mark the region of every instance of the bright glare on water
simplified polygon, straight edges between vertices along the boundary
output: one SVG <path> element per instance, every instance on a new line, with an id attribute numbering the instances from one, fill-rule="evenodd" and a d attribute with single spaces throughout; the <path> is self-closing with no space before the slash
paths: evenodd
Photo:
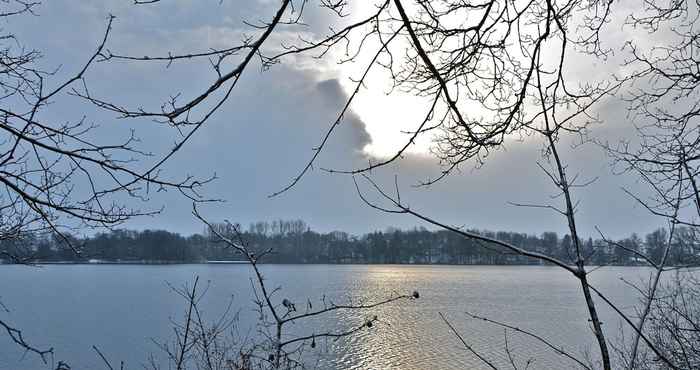
<path id="1" fill-rule="evenodd" d="M 306 356 L 309 369 L 478 369 L 484 367 L 474 355 L 468 352 L 440 318 L 439 312 L 444 313 L 471 346 L 495 364 L 510 367 L 505 347 L 506 340 L 514 360 L 521 366 L 530 359 L 530 369 L 575 368 L 575 364 L 530 338 L 481 321 L 467 318 L 466 311 L 529 330 L 582 359 L 596 352 L 579 286 L 574 278 L 554 267 L 524 266 L 421 266 L 399 265 L 265 265 L 263 270 L 270 286 L 283 288 L 276 296 L 280 300 L 286 297 L 305 307 L 309 301 L 319 305 L 322 298 L 340 303 L 378 300 L 399 293 L 420 292 L 421 299 L 400 302 L 361 312 L 343 312 L 324 317 L 323 321 L 293 327 L 297 334 L 313 334 L 316 330 L 349 328 L 376 314 L 381 322 L 372 328 L 340 341 L 319 342 L 317 348 Z M 233 296 L 233 305 L 240 313 L 237 334 L 241 338 L 254 335 L 255 316 L 250 287 L 251 270 L 247 265 L 181 265 L 159 266 L 131 265 L 50 265 L 39 268 L 0 266 L 3 285 L 0 298 L 11 311 L 3 316 L 24 331 L 25 338 L 40 347 L 55 347 L 56 359 L 66 361 L 75 369 L 103 368 L 91 345 L 97 345 L 113 363 L 124 361 L 126 369 L 141 369 L 152 352 L 157 359 L 163 355 L 151 341 L 172 339 L 171 319 L 180 320 L 186 303 L 168 288 L 167 283 L 178 287 L 198 277 L 210 286 L 203 304 L 204 314 L 214 320 L 223 312 Z M 639 281 L 649 270 L 627 267 L 607 267 L 591 273 L 592 283 L 628 312 L 637 301 L 636 293 L 618 278 Z M 16 370 L 49 369 L 33 355 L 26 354 L 10 342 L 6 335 L 0 335 L 0 369 Z M 607 335 L 613 344 L 619 340 L 620 320 L 599 301 Z"/>

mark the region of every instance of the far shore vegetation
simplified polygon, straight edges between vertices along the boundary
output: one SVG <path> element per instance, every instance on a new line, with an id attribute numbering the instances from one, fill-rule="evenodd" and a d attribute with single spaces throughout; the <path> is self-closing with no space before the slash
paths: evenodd
<path id="1" fill-rule="evenodd" d="M 264 263 L 346 264 L 453 264 L 464 265 L 481 264 L 514 265 L 541 264 L 541 262 L 522 256 L 510 254 L 498 245 L 463 238 L 446 230 L 432 231 L 420 227 L 406 230 L 392 228 L 357 236 L 339 231 L 324 233 L 314 231 L 302 220 L 280 221 L 252 223 L 242 235 L 258 253 L 275 250 L 263 258 Z M 23 253 L 22 260 L 32 263 L 179 263 L 233 262 L 244 260 L 241 255 L 219 243 L 208 232 L 186 236 L 162 230 L 148 230 L 140 231 L 120 229 L 80 238 L 69 235 L 67 240 L 52 233 L 28 234 L 23 239 L 0 241 L 3 250 L 15 250 Z M 653 259 L 661 259 L 667 236 L 665 229 L 658 229 L 641 237 L 635 233 L 623 239 L 613 241 L 590 237 L 581 241 L 589 262 L 598 265 L 639 265 L 643 263 L 636 255 L 648 255 Z M 485 236 L 573 262 L 574 256 L 572 239 L 568 234 L 561 236 L 554 232 L 544 232 L 539 235 L 502 231 L 470 230 Z M 692 232 L 682 228 L 673 235 L 675 246 L 667 264 L 672 265 L 685 264 L 700 259 L 700 243 Z M 222 234 L 231 233 L 230 225 L 216 224 Z M 76 255 L 69 245 L 80 246 L 81 254 Z M 5 258 L 4 263 L 17 262 Z"/>

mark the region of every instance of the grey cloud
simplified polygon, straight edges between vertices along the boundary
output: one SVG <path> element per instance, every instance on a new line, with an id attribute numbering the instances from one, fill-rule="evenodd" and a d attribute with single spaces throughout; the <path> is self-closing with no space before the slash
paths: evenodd
<path id="1" fill-rule="evenodd" d="M 349 138 L 357 148 L 360 152 L 364 147 L 372 142 L 371 138 L 366 129 L 365 123 L 361 120 L 357 114 L 350 110 L 343 117 L 341 124 L 350 126 L 348 132 Z M 320 92 L 330 107 L 337 107 L 338 111 L 345 104 L 349 97 L 345 92 L 337 79 L 328 79 L 317 83 L 317 88 Z"/>
<path id="2" fill-rule="evenodd" d="M 317 85 L 318 90 L 322 93 L 324 97 L 328 98 L 329 101 L 334 103 L 343 102 L 347 100 L 347 96 L 343 90 L 338 80 L 336 79 L 327 79 L 329 80 L 320 81 Z"/>

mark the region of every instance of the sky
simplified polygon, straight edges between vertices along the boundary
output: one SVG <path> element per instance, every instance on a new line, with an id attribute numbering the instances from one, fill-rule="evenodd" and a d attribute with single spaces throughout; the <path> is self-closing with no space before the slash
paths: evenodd
<path id="1" fill-rule="evenodd" d="M 423 100 L 401 92 L 387 97 L 387 77 L 374 74 L 320 156 L 313 170 L 289 191 L 271 199 L 268 195 L 284 187 L 300 171 L 345 103 L 360 66 L 293 57 L 264 71 L 256 64 L 246 70 L 239 85 L 222 108 L 164 168 L 164 173 L 175 178 L 187 174 L 204 177 L 216 174 L 217 180 L 203 188 L 205 196 L 223 201 L 200 206 L 202 214 L 212 221 L 227 219 L 244 225 L 259 220 L 302 219 L 317 231 L 341 230 L 357 234 L 394 227 L 427 226 L 411 216 L 386 214 L 366 206 L 359 198 L 351 177 L 323 172 L 320 168 L 352 169 L 370 160 L 395 153 L 407 136 L 401 132 L 416 126 L 416 118 L 427 108 Z M 22 37 L 23 42 L 43 52 L 42 64 L 48 69 L 58 68 L 56 79 L 76 71 L 99 43 L 109 13 L 115 15 L 113 32 L 107 46 L 113 52 L 138 56 L 230 45 L 251 29 L 244 24 L 244 20 L 269 19 L 277 2 L 269 0 L 213 1 L 178 0 L 150 6 L 135 6 L 129 1 L 45 1 L 37 10 L 36 16 L 13 20 L 4 25 Z M 473 229 L 506 230 L 538 234 L 545 231 L 566 232 L 566 220 L 549 210 L 517 207 L 509 203 L 557 203 L 556 190 L 536 164 L 541 158 L 542 143 L 532 138 L 511 139 L 503 150 L 493 153 L 480 169 L 467 164 L 444 180 L 429 187 L 415 188 L 414 183 L 440 174 L 440 168 L 429 151 L 430 141 L 422 140 L 401 161 L 371 174 L 382 184 L 392 184 L 398 178 L 402 199 L 413 208 L 445 223 Z M 596 182 L 574 191 L 574 199 L 581 202 L 577 217 L 583 236 L 596 236 L 596 225 L 611 237 L 621 237 L 634 232 L 647 233 L 664 222 L 649 215 L 621 190 L 625 187 L 644 196 L 645 188 L 632 176 L 613 174 L 609 157 L 595 144 L 576 145 L 578 137 L 562 138 L 563 157 L 571 173 Z M 96 64 L 87 74 L 91 92 L 131 106 L 157 107 L 171 95 L 179 93 L 192 97 L 215 78 L 207 63 L 142 63 L 112 62 Z M 172 129 L 146 120 L 126 121 L 100 110 L 64 93 L 43 114 L 53 120 L 74 120 L 85 116 L 101 125 L 94 134 L 97 141 L 128 135 L 128 129 L 134 129 L 144 149 L 158 154 L 170 148 L 177 136 Z M 139 206 L 164 210 L 159 216 L 135 218 L 123 226 L 135 229 L 159 228 L 186 234 L 203 231 L 203 227 L 191 214 L 191 201 L 172 191 L 152 194 L 148 203 Z M 622 101 L 611 97 L 594 108 L 604 122 L 591 127 L 592 137 L 613 142 L 635 134 Z M 312 6 L 304 18 L 310 25 L 301 36 L 311 38 L 323 35 L 333 19 Z M 597 66 L 583 61 L 573 66 L 574 73 L 587 76 L 608 71 L 614 63 L 598 62 Z M 278 45 L 284 38 L 300 36 L 283 32 L 273 38 L 271 45 Z M 625 31 L 618 28 L 612 39 L 625 39 Z"/>

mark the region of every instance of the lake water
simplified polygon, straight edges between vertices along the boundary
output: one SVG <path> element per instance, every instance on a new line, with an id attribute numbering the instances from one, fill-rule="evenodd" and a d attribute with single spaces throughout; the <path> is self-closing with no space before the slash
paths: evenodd
<path id="1" fill-rule="evenodd" d="M 262 268 L 270 286 L 282 286 L 278 298 L 288 297 L 304 307 L 308 299 L 317 304 L 323 296 L 338 303 L 381 299 L 395 293 L 420 292 L 420 299 L 395 303 L 364 312 L 345 312 L 326 317 L 321 325 L 328 328 L 342 328 L 376 314 L 382 322 L 342 341 L 323 343 L 314 350 L 312 369 L 478 369 L 484 366 L 460 344 L 437 314 L 443 312 L 471 346 L 496 364 L 507 366 L 504 329 L 464 316 L 464 310 L 533 331 L 582 358 L 589 352 L 596 352 L 579 285 L 570 275 L 554 267 L 538 266 L 421 266 L 399 265 L 266 265 Z M 243 332 L 255 322 L 250 286 L 251 270 L 247 265 L 49 265 L 42 267 L 0 266 L 0 300 L 11 310 L 0 317 L 23 330 L 26 339 L 38 347 L 55 347 L 56 360 L 65 360 L 75 369 L 104 369 L 91 347 L 96 344 L 114 364 L 123 359 L 126 369 L 141 369 L 150 354 L 163 355 L 151 341 L 172 339 L 171 319 L 180 319 L 186 303 L 167 286 L 191 283 L 196 275 L 203 282 L 209 282 L 209 289 L 202 303 L 205 314 L 213 319 L 222 313 L 233 295 L 233 306 L 240 311 L 239 326 Z M 638 301 L 634 291 L 620 281 L 620 277 L 634 280 L 647 275 L 649 270 L 629 267 L 607 267 L 591 273 L 592 283 L 627 311 Z M 531 369 L 575 368 L 574 364 L 540 344 L 514 333 L 508 333 L 508 345 L 517 363 L 522 364 L 532 357 Z M 32 354 L 25 355 L 2 333 L 0 337 L 0 369 L 15 370 L 49 369 Z M 605 329 L 614 342 L 617 338 L 619 321 L 612 311 L 601 306 Z M 297 332 L 308 334 L 303 326 L 295 326 Z"/>

